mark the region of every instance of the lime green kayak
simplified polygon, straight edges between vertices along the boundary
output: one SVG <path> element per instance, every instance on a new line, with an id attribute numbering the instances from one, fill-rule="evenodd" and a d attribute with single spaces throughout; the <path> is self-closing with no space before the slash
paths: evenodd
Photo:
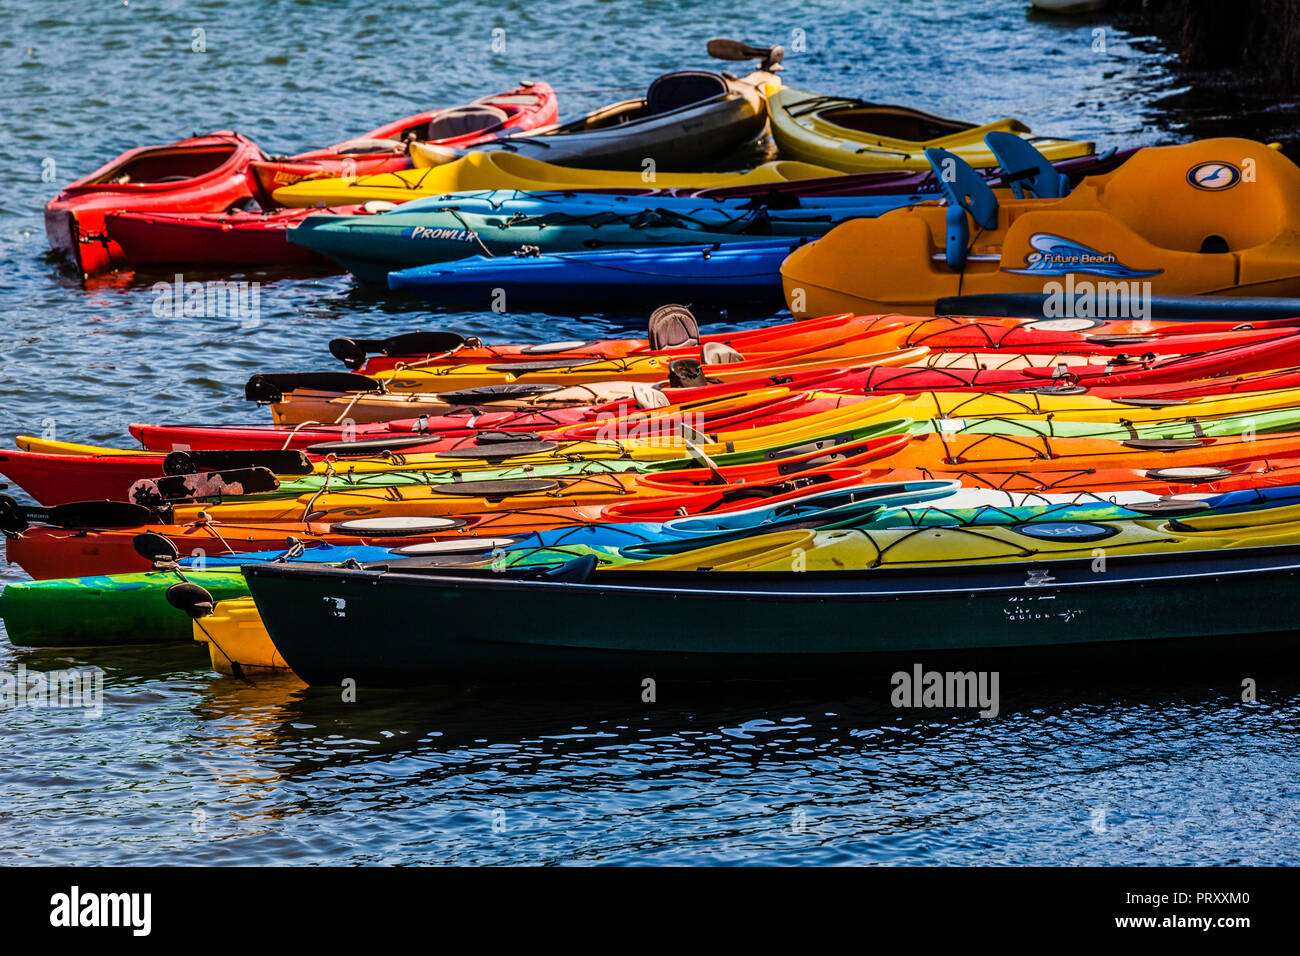
<path id="1" fill-rule="evenodd" d="M 1141 440 L 1181 440 L 1300 431 L 1300 408 L 1288 408 L 1256 413 L 1217 417 L 1128 423 L 1071 421 L 1052 418 L 1011 418 L 995 417 L 977 418 L 929 419 L 913 421 L 912 434 L 935 432 L 959 434 L 985 434 L 1019 437 L 1047 436 L 1069 438 L 1096 438 L 1122 441 Z"/>
<path id="2" fill-rule="evenodd" d="M 160 643 L 192 640 L 191 618 L 167 603 L 166 590 L 181 580 L 173 571 L 150 572 L 56 579 L 10 584 L 0 593 L 0 612 L 11 644 L 26 647 L 95 646 Z M 241 569 L 186 571 L 185 578 L 207 589 L 217 600 L 245 596 L 248 592 Z"/>

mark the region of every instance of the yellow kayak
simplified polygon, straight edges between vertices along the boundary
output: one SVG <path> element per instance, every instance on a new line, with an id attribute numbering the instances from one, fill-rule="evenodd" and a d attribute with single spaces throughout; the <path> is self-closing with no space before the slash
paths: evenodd
<path id="1" fill-rule="evenodd" d="M 894 426 L 880 433 L 904 434 L 912 424 L 892 411 L 902 403 L 902 395 L 881 396 L 774 424 L 711 433 L 692 444 L 709 457 L 735 456 L 838 436 L 845 432 L 890 421 Z M 682 437 L 669 431 L 650 438 L 617 438 L 555 442 L 515 442 L 495 446 L 493 450 L 509 448 L 520 454 L 508 456 L 511 468 L 578 460 L 619 459 L 649 462 L 685 459 L 689 452 Z M 455 450 L 473 443 L 469 440 L 451 441 L 443 453 L 415 453 L 316 461 L 314 474 L 348 473 L 352 474 L 404 471 L 469 471 L 500 467 L 495 463 L 506 456 L 480 458 Z M 22 450 L 50 454 L 158 456 L 159 452 L 119 449 L 48 441 L 21 435 L 17 441 Z"/>
<path id="2" fill-rule="evenodd" d="M 205 645 L 209 651 L 213 671 L 228 676 L 244 676 L 250 674 L 280 675 L 290 676 L 292 672 L 272 642 L 262 622 L 253 599 L 249 597 L 220 601 L 215 607 L 213 614 L 193 621 L 193 634 L 195 641 Z"/>
<path id="3" fill-rule="evenodd" d="M 773 137 L 783 157 L 851 173 L 891 170 L 927 170 L 931 167 L 923 152 L 927 148 L 945 148 L 977 168 L 999 166 L 998 160 L 983 142 L 987 132 L 1002 131 L 1022 136 L 1052 162 L 1094 153 L 1094 143 L 1034 136 L 1025 124 L 1010 118 L 982 125 L 935 116 L 909 107 L 874 104 L 855 99 L 825 96 L 783 86 L 769 93 L 768 104 Z"/>
<path id="4" fill-rule="evenodd" d="M 799 530 L 776 532 L 635 564 L 636 570 L 810 571 L 861 570 L 884 567 L 1056 560 L 1173 551 L 1203 551 L 1230 548 L 1292 545 L 1300 540 L 1300 506 L 1290 505 L 1267 509 L 1179 519 L 1176 523 L 1158 520 L 1083 522 L 1080 529 L 1108 530 L 1109 534 L 1059 538 L 1025 532 L 1034 526 L 975 525 L 971 526 L 872 529 Z"/>
<path id="5" fill-rule="evenodd" d="M 289 207 L 333 206 L 362 203 L 374 200 L 399 202 L 469 190 L 514 189 L 529 191 L 601 189 L 702 188 L 762 184 L 839 175 L 838 169 L 788 161 L 769 162 L 743 173 L 651 173 L 639 171 L 618 171 L 562 167 L 503 151 L 493 152 L 473 152 L 458 160 L 431 167 L 409 169 L 355 178 L 308 179 L 274 190 L 274 201 Z"/>
<path id="6" fill-rule="evenodd" d="M 984 393 L 932 392 L 909 395 L 895 411 L 899 415 L 915 419 L 996 418 L 1041 419 L 1101 423 L 1152 423 L 1190 419 L 1205 420 L 1300 407 L 1300 389 L 1274 389 L 1255 392 L 1245 392 L 1180 400 L 1140 400 L 1136 402 L 1098 398 L 1088 395 L 1045 395 L 1029 393 Z"/>

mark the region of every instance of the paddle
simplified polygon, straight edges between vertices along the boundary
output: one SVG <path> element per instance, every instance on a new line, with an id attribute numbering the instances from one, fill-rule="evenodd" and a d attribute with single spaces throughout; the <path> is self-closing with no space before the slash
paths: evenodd
<path id="1" fill-rule="evenodd" d="M 529 383 L 515 382 L 505 384 L 482 386 L 438 393 L 437 398 L 444 403 L 452 405 L 489 405 L 493 403 L 518 401 L 535 398 L 548 393 L 562 390 L 564 386 L 547 383 Z"/>
<path id="2" fill-rule="evenodd" d="M 163 463 L 163 474 L 167 476 L 188 475 L 203 471 L 222 471 L 236 469 L 263 468 L 277 475 L 310 475 L 314 469 L 311 461 L 299 450 L 248 451 L 232 450 L 214 450 L 210 451 L 176 451 L 167 455 Z"/>
<path id="3" fill-rule="evenodd" d="M 201 586 L 192 582 L 184 581 L 172 585 L 165 591 L 165 597 L 169 604 L 185 613 L 194 620 L 213 614 L 216 602 L 211 593 Z"/>
<path id="4" fill-rule="evenodd" d="M 153 512 L 136 504 L 108 501 L 94 501 L 72 502 L 48 508 L 21 506 L 10 496 L 0 494 L 0 532 L 16 535 L 27 529 L 34 522 L 65 528 L 127 528 L 150 524 L 154 519 Z"/>
<path id="5" fill-rule="evenodd" d="M 780 45 L 766 48 L 757 47 L 727 38 L 715 38 L 708 41 L 706 47 L 709 56 L 716 59 L 732 61 L 761 60 L 760 69 L 771 72 L 776 71 L 784 56 L 784 49 Z"/>
<path id="6" fill-rule="evenodd" d="M 375 457 L 409 448 L 427 445 L 435 439 L 428 435 L 405 435 L 368 439 L 329 441 L 309 445 L 307 451 L 313 455 L 344 457 Z"/>
<path id="7" fill-rule="evenodd" d="M 179 550 L 171 539 L 153 532 L 145 532 L 135 536 L 132 542 L 133 548 L 139 556 L 152 563 L 155 567 L 175 564 L 179 558 Z"/>
<path id="8" fill-rule="evenodd" d="M 198 499 L 218 498 L 224 495 L 242 496 L 270 492 L 279 488 L 279 480 L 269 469 L 257 467 L 222 471 L 213 471 L 184 475 L 166 476 L 155 479 L 143 479 L 134 483 L 129 490 L 128 497 L 132 503 L 150 508 L 158 508 L 170 502 L 191 501 Z"/>
<path id="9" fill-rule="evenodd" d="M 383 393 L 383 387 L 381 383 L 362 375 L 340 372 L 319 372 L 291 373 L 256 373 L 247 381 L 245 388 L 245 399 L 261 403 L 272 403 L 281 401 L 286 393 L 299 389 L 346 393 Z"/>
<path id="10" fill-rule="evenodd" d="M 454 332 L 436 331 L 420 331 L 400 334 L 381 339 L 347 338 L 336 338 L 329 342 L 329 351 L 349 369 L 356 370 L 364 364 L 369 354 L 398 355 L 428 355 L 449 353 L 471 341 Z"/>

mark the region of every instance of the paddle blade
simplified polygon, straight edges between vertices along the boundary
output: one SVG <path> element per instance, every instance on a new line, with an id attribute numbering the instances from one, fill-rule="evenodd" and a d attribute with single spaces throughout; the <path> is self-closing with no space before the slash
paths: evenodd
<path id="1" fill-rule="evenodd" d="M 165 593 L 165 597 L 169 604 L 185 613 L 194 620 L 212 614 L 216 603 L 211 593 L 199 585 L 189 582 L 182 582 L 170 586 Z"/>
<path id="2" fill-rule="evenodd" d="M 12 497 L 5 495 L 0 495 L 0 532 L 17 534 L 29 527 L 27 518 L 23 510 Z"/>
<path id="3" fill-rule="evenodd" d="M 259 373 L 252 376 L 245 385 L 245 398 L 251 401 L 269 403 L 281 401 L 285 393 L 300 389 L 345 393 L 381 392 L 381 384 L 365 376 L 343 372 L 319 372 L 315 373 Z"/>
<path id="4" fill-rule="evenodd" d="M 136 504 L 104 500 L 67 503 L 50 508 L 43 518 L 48 524 L 70 528 L 132 528 L 153 523 L 154 515 L 149 509 Z"/>
<path id="5" fill-rule="evenodd" d="M 133 548 L 138 555 L 154 564 L 175 562 L 179 557 L 179 550 L 171 539 L 153 532 L 145 532 L 135 536 L 132 542 Z"/>
<path id="6" fill-rule="evenodd" d="M 716 59 L 732 61 L 742 61 L 756 59 L 761 61 L 761 69 L 770 70 L 783 60 L 784 50 L 779 46 L 767 48 L 757 47 L 727 38 L 715 38 L 708 41 L 706 47 L 709 56 Z"/>
<path id="7" fill-rule="evenodd" d="M 163 463 L 163 474 L 167 476 L 188 475 L 204 471 L 225 471 L 239 469 L 263 468 L 277 475 L 307 475 L 313 472 L 312 462 L 299 450 L 242 451 L 238 450 L 203 451 L 173 452 L 168 454 Z"/>
<path id="8" fill-rule="evenodd" d="M 145 507 L 156 508 L 171 502 L 249 495 L 271 492 L 279 487 L 279 481 L 271 471 L 265 468 L 256 467 L 223 471 L 208 471 L 191 474 L 161 477 L 156 479 L 140 479 L 129 488 L 128 497 L 131 502 Z"/>
<path id="9" fill-rule="evenodd" d="M 457 333 L 442 331 L 425 331 L 399 334 L 382 339 L 337 338 L 330 341 L 329 348 L 332 355 L 340 360 L 348 369 L 357 370 L 364 364 L 369 354 L 376 353 L 392 356 L 399 355 L 427 355 L 448 353 L 467 344 L 467 340 Z"/>

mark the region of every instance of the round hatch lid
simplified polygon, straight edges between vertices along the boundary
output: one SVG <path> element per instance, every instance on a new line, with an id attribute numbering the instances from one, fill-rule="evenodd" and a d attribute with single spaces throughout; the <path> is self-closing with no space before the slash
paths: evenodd
<path id="1" fill-rule="evenodd" d="M 559 447 L 556 443 L 545 441 L 509 441 L 505 442 L 471 445 L 439 452 L 439 457 L 459 459 L 482 459 L 487 460 L 526 456 L 551 452 Z"/>
<path id="2" fill-rule="evenodd" d="M 534 398 L 553 392 L 561 390 L 563 386 L 546 383 L 511 383 L 490 385 L 438 393 L 436 398 L 448 404 L 461 405 L 489 404 L 493 402 L 515 401 Z"/>
<path id="3" fill-rule="evenodd" d="M 537 344 L 528 346 L 521 350 L 521 354 L 542 355 L 566 351 L 571 351 L 586 347 L 591 343 L 578 340 Z"/>
<path id="4" fill-rule="evenodd" d="M 329 529 L 335 533 L 360 536 L 396 537 L 424 535 L 448 531 L 461 527 L 465 524 L 464 520 L 437 516 L 383 516 L 379 517 L 350 519 L 332 524 Z"/>
<path id="5" fill-rule="evenodd" d="M 511 496 L 548 493 L 559 488 L 559 483 L 553 479 L 539 478 L 523 478 L 517 479 L 454 481 L 431 486 L 431 491 L 437 494 L 498 499 Z"/>
<path id="6" fill-rule="evenodd" d="M 1110 537 L 1118 533 L 1119 529 L 1113 526 L 1083 521 L 1071 522 L 1032 522 L 1015 525 L 1013 530 L 1026 536 L 1043 540 L 1054 540 L 1090 542 Z"/>
<path id="7" fill-rule="evenodd" d="M 469 537 L 465 538 L 426 542 L 404 546 L 394 549 L 394 553 L 405 556 L 430 556 L 475 555 L 486 554 L 513 543 L 515 539 L 507 537 Z"/>
<path id="8" fill-rule="evenodd" d="M 1232 473 L 1226 469 L 1207 466 L 1187 466 L 1152 469 L 1145 473 L 1147 478 L 1178 483 L 1201 483 L 1215 481 L 1230 477 Z"/>

